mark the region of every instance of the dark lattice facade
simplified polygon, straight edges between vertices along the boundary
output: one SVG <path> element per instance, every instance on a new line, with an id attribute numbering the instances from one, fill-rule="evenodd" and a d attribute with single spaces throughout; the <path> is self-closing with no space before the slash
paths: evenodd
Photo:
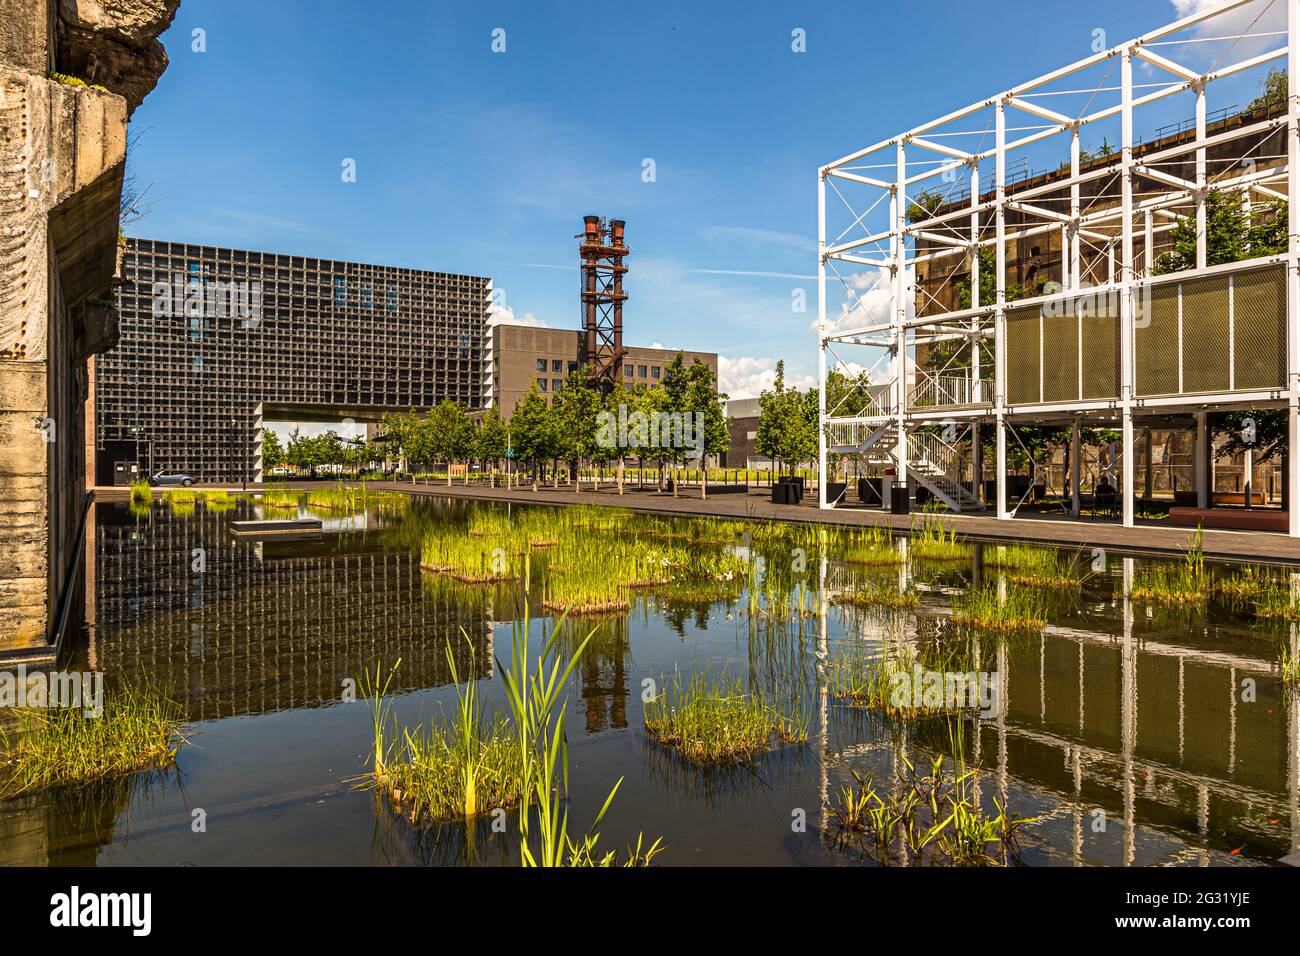
<path id="1" fill-rule="evenodd" d="M 448 398 L 474 408 L 481 401 L 482 345 L 491 285 L 488 278 L 130 238 L 125 251 L 124 283 L 115 294 L 121 318 L 121 342 L 97 360 L 95 378 L 96 484 L 114 484 L 115 462 L 134 461 L 140 470 L 183 470 L 201 481 L 234 482 L 260 479 L 261 425 L 268 416 L 378 420 L 384 413 L 427 409 Z"/>

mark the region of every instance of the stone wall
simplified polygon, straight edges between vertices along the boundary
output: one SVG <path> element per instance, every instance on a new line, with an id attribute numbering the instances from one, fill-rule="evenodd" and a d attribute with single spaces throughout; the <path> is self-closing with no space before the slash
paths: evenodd
<path id="1" fill-rule="evenodd" d="M 108 294 L 119 265 L 119 214 L 129 109 L 151 88 L 167 58 L 149 47 L 175 14 L 176 2 L 133 0 L 61 0 L 7 0 L 0 36 L 0 299 L 0 575 L 0 649 L 42 644 L 50 634 L 56 601 L 77 570 L 74 561 L 84 502 L 86 359 L 116 342 L 116 316 Z M 64 56 L 78 60 L 92 85 L 51 78 L 53 71 L 77 77 L 77 67 L 63 64 Z M 129 70 L 130 49 L 140 50 L 140 69 Z"/>

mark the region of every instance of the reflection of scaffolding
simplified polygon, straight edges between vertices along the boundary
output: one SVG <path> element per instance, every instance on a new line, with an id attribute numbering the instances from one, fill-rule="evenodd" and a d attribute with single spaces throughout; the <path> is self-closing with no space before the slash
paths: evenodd
<path id="1" fill-rule="evenodd" d="M 1198 832 L 1208 843 L 1213 805 L 1216 828 L 1238 832 L 1277 815 L 1278 804 L 1285 799 L 1290 819 L 1270 837 L 1284 836 L 1288 850 L 1300 849 L 1300 699 L 1285 703 L 1285 728 L 1278 732 L 1266 706 L 1243 701 L 1242 680 L 1251 677 L 1262 693 L 1269 683 L 1280 684 L 1274 664 L 1267 659 L 1143 638 L 1135 635 L 1134 558 L 1125 558 L 1116 600 L 1122 609 L 1122 633 L 1114 634 L 1064 627 L 1050 627 L 1040 636 L 1037 666 L 1018 671 L 1003 640 L 990 663 L 999 679 L 996 716 L 978 723 L 971 745 L 978 786 L 991 780 L 1001 805 L 1008 808 L 1010 786 L 1052 791 L 1063 800 L 1039 826 L 1063 818 L 1070 829 L 1072 859 L 1077 866 L 1090 862 L 1084 843 L 1100 809 L 1122 828 L 1122 863 L 1137 864 L 1139 828 L 1166 831 L 1180 843 L 1186 836 L 1157 808 L 1178 801 L 1171 788 L 1194 796 Z M 829 827 L 833 773 L 845 776 L 873 753 L 885 757 L 898 774 L 905 759 L 919 764 L 910 728 L 904 725 L 898 736 L 831 749 L 829 689 L 822 678 L 814 740 L 819 749 L 819 786 L 822 828 Z M 1227 752 L 1219 765 L 1211 765 L 1218 746 L 1195 736 L 1188 727 L 1187 704 L 1203 692 L 1223 694 Z M 1070 701 L 1049 701 L 1047 692 L 1049 657 L 1073 652 L 1077 648 L 1078 687 L 1074 710 L 1067 717 L 1060 709 Z M 841 589 L 835 571 L 824 556 L 819 564 L 820 616 L 819 659 L 830 658 L 828 619 L 831 602 Z M 1096 670 L 1111 679 L 1119 666 L 1119 701 L 1102 692 L 1089 709 L 1088 676 Z M 1207 846 L 1182 845 L 1162 862 L 1212 863 L 1212 850 Z M 918 636 L 895 614 L 891 632 L 881 636 L 887 644 L 908 645 Z M 1098 719 L 1107 727 L 1115 720 L 1113 748 L 1091 744 L 1086 731 L 1096 731 Z M 1260 758 L 1260 740 L 1286 747 L 1284 767 Z M 1035 764 L 1025 752 L 1027 746 L 1046 748 L 1056 759 Z M 899 569 L 899 587 L 940 591 L 912 581 L 905 565 Z M 1300 627 L 1290 626 L 1291 653 L 1300 652 Z M 1201 759 L 1201 767 L 1187 766 L 1188 757 Z M 1198 681 L 1188 674 L 1189 667 L 1200 671 Z M 1300 575 L 1293 575 L 1293 588 L 1300 588 Z M 1163 677 L 1175 687 L 1153 683 Z M 1054 776 L 1043 767 L 1063 768 Z M 898 543 L 906 557 L 906 539 Z"/>
<path id="2" fill-rule="evenodd" d="M 1206 411 L 1289 407 L 1291 448 L 1300 448 L 1300 342 L 1297 302 L 1300 213 L 1296 178 L 1300 104 L 1300 0 L 1230 0 L 839 159 L 819 170 L 819 376 L 821 383 L 820 476 L 823 508 L 829 454 L 892 464 L 899 485 L 925 487 L 954 511 L 980 509 L 980 488 L 964 484 L 965 468 L 982 475 L 981 440 L 971 440 L 969 455 L 952 447 L 952 426 L 995 430 L 998 518 L 1013 517 L 1007 480 L 1008 443 L 1017 425 L 1069 426 L 1076 463 L 1081 427 L 1122 428 L 1123 448 L 1132 449 L 1136 417 L 1181 415 L 1195 425 L 1198 505 L 1208 505 Z M 1286 252 L 1211 265 L 1207 228 L 1211 193 L 1238 198 L 1246 224 L 1265 222 L 1286 202 Z M 1287 93 L 1212 120 L 1206 95 L 1274 67 L 1286 69 Z M 1060 167 L 1014 181 L 1010 170 L 1053 145 L 1062 147 Z M 1119 485 L 1123 522 L 1132 526 L 1135 516 L 1134 454 L 1124 454 Z M 1195 261 L 1160 264 L 1179 226 L 1194 234 Z M 1183 93 L 1195 98 L 1195 119 L 1171 127 L 1158 109 Z M 827 398 L 827 377 L 837 370 L 856 380 L 865 368 L 874 385 Z M 849 303 L 837 321 L 828 319 L 827 277 L 841 280 Z M 1289 486 L 1300 487 L 1300 454 L 1289 458 Z M 1290 509 L 1290 532 L 1300 536 L 1300 508 Z M 1085 134 L 1102 142 L 1092 153 L 1083 148 Z M 1115 149 L 1104 132 L 1119 125 Z M 1071 493 L 1078 512 L 1078 472 Z M 1157 137 L 1142 139 L 1139 122 Z"/>

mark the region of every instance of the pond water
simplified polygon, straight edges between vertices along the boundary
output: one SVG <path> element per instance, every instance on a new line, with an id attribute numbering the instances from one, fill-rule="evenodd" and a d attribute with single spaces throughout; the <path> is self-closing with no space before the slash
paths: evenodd
<path id="1" fill-rule="evenodd" d="M 360 785 L 373 745 L 370 711 L 347 693 L 367 670 L 395 665 L 396 717 L 414 726 L 455 711 L 445 645 L 468 638 L 474 652 L 457 657 L 474 671 L 489 707 L 505 711 L 495 656 L 508 661 L 520 590 L 516 585 L 470 586 L 420 570 L 421 540 L 469 521 L 475 505 L 446 499 L 421 499 L 328 518 L 319 539 L 252 542 L 229 534 L 229 521 L 262 514 L 249 500 L 223 511 L 97 503 L 88 544 L 86 627 L 69 668 L 102 671 L 109 689 L 127 684 L 164 690 L 184 709 L 187 739 L 174 771 L 86 789 L 44 792 L 0 802 L 0 862 L 38 865 L 315 864 L 341 865 L 514 864 L 512 838 L 485 825 L 411 826 Z M 854 773 L 888 781 L 907 759 L 920 767 L 950 744 L 947 729 L 852 708 L 827 693 L 823 663 L 842 646 L 912 645 L 949 626 L 954 597 L 973 585 L 1003 586 L 984 545 L 966 559 L 865 569 L 815 557 L 784 580 L 799 586 L 807 611 L 752 616 L 744 589 L 717 601 L 643 589 L 627 613 L 565 625 L 595 635 L 572 680 L 567 699 L 573 828 L 581 832 L 620 777 L 622 785 L 601 827 L 602 845 L 621 849 L 642 833 L 665 841 L 660 863 L 672 865 L 860 865 L 870 857 L 837 839 L 832 810 Z M 1266 624 L 1221 601 L 1191 610 L 1161 609 L 1125 597 L 1124 582 L 1144 564 L 1131 558 L 1087 556 L 1096 569 L 1079 587 L 1051 592 L 1045 629 L 988 644 L 983 668 L 997 674 L 998 712 L 966 722 L 962 747 L 982 799 L 1036 820 L 1021 832 L 1019 860 L 1028 865 L 1255 865 L 1275 863 L 1300 841 L 1300 708 L 1278 672 L 1279 649 L 1297 641 L 1293 626 Z M 733 766 L 696 768 L 646 735 L 642 700 L 647 684 L 706 669 L 798 704 L 809 720 L 808 739 Z M 834 595 L 867 581 L 917 591 L 919 607 L 898 611 L 842 607 Z M 721 547 L 780 566 L 790 562 L 788 546 L 757 538 Z M 550 625 L 535 601 L 535 633 Z"/>

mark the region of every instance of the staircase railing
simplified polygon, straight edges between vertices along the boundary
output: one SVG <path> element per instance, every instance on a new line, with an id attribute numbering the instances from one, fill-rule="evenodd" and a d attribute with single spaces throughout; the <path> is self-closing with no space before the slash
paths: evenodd
<path id="1" fill-rule="evenodd" d="M 922 373 L 917 378 L 909 391 L 908 408 L 929 408 L 972 405 L 990 402 L 993 388 L 991 380 L 983 379 L 972 381 L 969 375 Z"/>

